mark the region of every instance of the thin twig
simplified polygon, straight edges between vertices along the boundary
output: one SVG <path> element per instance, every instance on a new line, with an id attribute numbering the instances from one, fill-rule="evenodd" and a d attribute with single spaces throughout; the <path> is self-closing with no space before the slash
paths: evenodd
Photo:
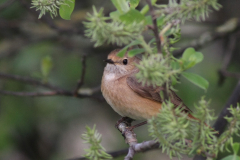
<path id="1" fill-rule="evenodd" d="M 199 36 L 201 37 L 192 41 L 187 45 L 178 50 L 174 51 L 173 54 L 176 57 L 181 56 L 186 49 L 190 47 L 192 47 L 196 49 L 197 50 L 203 48 L 201 47 L 205 47 L 210 44 L 211 44 L 211 42 L 221 39 L 223 39 L 227 37 L 231 34 L 236 34 L 240 29 L 240 25 L 239 22 L 237 26 L 234 30 L 230 30 L 222 31 L 223 32 L 218 31 L 218 28 L 220 27 L 216 27 L 212 32 L 206 32 L 201 35 L 203 36 Z"/>
<path id="2" fill-rule="evenodd" d="M 32 85 L 42 86 L 43 87 L 54 90 L 64 90 L 60 88 L 51 84 L 43 82 L 39 80 L 33 78 L 20 76 L 16 75 L 8 74 L 4 73 L 0 73 L 0 79 L 10 79 L 12 80 L 21 82 L 26 83 Z"/>
<path id="3" fill-rule="evenodd" d="M 127 154 L 128 152 L 128 147 L 127 149 L 117 150 L 119 151 L 108 152 L 108 154 L 112 156 L 114 158 L 116 158 Z M 85 157 L 78 157 L 80 158 L 76 158 L 68 159 L 69 160 L 89 160 Z"/>
<path id="4" fill-rule="evenodd" d="M 240 74 L 236 73 L 228 72 L 227 69 L 231 61 L 232 57 L 233 56 L 236 45 L 237 40 L 237 36 L 234 34 L 233 33 L 230 37 L 230 39 L 228 45 L 226 49 L 224 59 L 223 57 L 223 62 L 222 67 L 219 71 L 219 83 L 220 85 L 224 82 L 225 78 L 225 77 L 229 77 L 240 78 Z"/>
<path id="5" fill-rule="evenodd" d="M 101 101 L 103 101 L 103 98 L 101 97 L 96 96 L 92 95 L 85 95 L 79 94 L 75 95 L 73 92 L 67 91 L 51 91 L 35 92 L 20 92 L 8 91 L 0 90 L 0 94 L 4 95 L 13 96 L 29 97 L 33 97 L 50 96 L 65 96 L 81 98 L 91 98 Z"/>
<path id="6" fill-rule="evenodd" d="M 226 70 L 229 65 L 233 54 L 236 46 L 236 42 L 237 38 L 235 34 L 232 34 L 230 37 L 229 43 L 227 48 L 225 52 L 225 56 L 223 60 L 222 69 L 222 70 Z"/>
<path id="7" fill-rule="evenodd" d="M 132 131 L 134 130 L 129 130 L 127 129 L 129 126 L 128 127 L 126 123 L 120 123 L 118 126 L 119 131 L 121 131 L 125 138 L 125 142 L 129 145 L 128 153 L 124 160 L 132 160 L 136 152 L 142 152 L 150 150 L 159 148 L 159 142 L 155 141 L 152 140 L 140 143 L 137 143 L 137 141 L 136 134 Z"/>
<path id="8" fill-rule="evenodd" d="M 156 18 L 155 17 L 154 9 L 152 5 L 151 0 L 146 0 L 147 3 L 149 7 L 151 14 L 153 25 L 152 27 L 149 27 L 153 30 L 156 41 L 158 53 L 161 53 L 161 42 L 158 31 L 157 22 Z"/>
<path id="9" fill-rule="evenodd" d="M 77 95 L 79 90 L 82 86 L 84 83 L 85 74 L 86 70 L 86 55 L 83 55 L 82 58 L 82 68 L 80 80 L 78 82 L 76 89 L 75 88 L 74 94 Z"/>

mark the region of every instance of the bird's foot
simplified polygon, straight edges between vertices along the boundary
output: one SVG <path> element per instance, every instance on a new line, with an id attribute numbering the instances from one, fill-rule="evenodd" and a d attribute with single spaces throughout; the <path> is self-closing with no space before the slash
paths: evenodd
<path id="1" fill-rule="evenodd" d="M 134 121 L 134 120 L 128 117 L 123 117 L 117 121 L 115 125 L 115 127 L 119 130 L 118 126 L 119 126 L 120 123 L 124 123 L 128 126 L 131 126 L 132 121 Z M 120 132 L 121 132 L 121 131 L 120 130 Z"/>
<path id="2" fill-rule="evenodd" d="M 123 134 L 121 135 L 125 138 L 126 131 L 127 132 L 132 132 L 133 130 L 134 129 L 143 125 L 147 124 L 147 121 L 143 121 L 145 122 L 142 122 L 133 126 L 130 126 L 126 127 L 124 131 L 121 132 L 120 130 L 120 132 Z"/>

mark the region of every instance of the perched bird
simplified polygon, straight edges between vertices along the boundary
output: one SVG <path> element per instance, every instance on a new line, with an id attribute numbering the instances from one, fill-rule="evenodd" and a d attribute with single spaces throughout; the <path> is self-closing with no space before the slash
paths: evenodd
<path id="1" fill-rule="evenodd" d="M 135 74 L 139 71 L 135 64 L 137 64 L 142 60 L 137 57 L 128 57 L 127 52 L 123 58 L 118 57 L 117 54 L 119 52 L 119 48 L 111 52 L 105 62 L 107 62 L 102 78 L 101 90 L 103 95 L 107 102 L 117 113 L 123 117 L 122 119 L 118 121 L 116 125 L 117 125 L 123 121 L 126 121 L 130 123 L 134 120 L 146 120 L 152 117 L 157 115 L 160 111 L 163 100 L 159 95 L 160 91 L 166 90 L 161 86 L 156 86 L 156 87 L 144 85 L 137 81 Z M 182 107 L 183 112 L 187 113 L 189 118 L 197 119 L 192 116 L 190 110 L 177 95 L 174 91 L 170 90 L 171 94 L 171 102 L 177 107 Z"/>

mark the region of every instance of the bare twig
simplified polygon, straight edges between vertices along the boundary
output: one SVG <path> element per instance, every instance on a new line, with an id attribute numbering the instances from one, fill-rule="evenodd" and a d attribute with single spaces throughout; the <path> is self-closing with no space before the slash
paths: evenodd
<path id="1" fill-rule="evenodd" d="M 0 78 L 3 79 L 10 79 L 12 80 L 21 82 L 33 85 L 41 86 L 49 89 L 56 90 L 64 90 L 60 88 L 55 86 L 48 83 L 43 82 L 33 78 L 20 76 L 16 75 L 8 74 L 4 73 L 0 73 Z"/>
<path id="2" fill-rule="evenodd" d="M 83 55 L 82 58 L 82 68 L 80 80 L 79 80 L 76 88 L 74 92 L 75 95 L 77 95 L 79 90 L 82 86 L 84 82 L 85 75 L 86 69 L 86 55 Z"/>
<path id="3" fill-rule="evenodd" d="M 186 49 L 190 47 L 192 47 L 196 49 L 196 50 L 206 46 L 210 44 L 214 41 L 219 39 L 223 39 L 227 37 L 231 34 L 235 34 L 240 30 L 240 26 L 239 21 L 237 25 L 233 30 L 228 29 L 230 30 L 219 31 L 218 28 L 220 27 L 216 27 L 212 32 L 206 32 L 201 35 L 199 39 L 194 40 L 187 45 L 178 50 L 174 51 L 173 54 L 176 57 L 181 56 Z"/>
<path id="4" fill-rule="evenodd" d="M 149 7 L 151 14 L 153 25 L 152 27 L 148 27 L 153 30 L 155 36 L 157 47 L 158 53 L 161 53 L 161 42 L 158 32 L 157 21 L 155 17 L 154 9 L 152 5 L 151 0 L 146 0 L 147 3 Z"/>
<path id="5" fill-rule="evenodd" d="M 87 95 L 79 94 L 75 95 L 73 92 L 67 91 L 51 91 L 35 92 L 20 92 L 8 91 L 0 90 L 0 94 L 4 95 L 15 96 L 29 97 L 33 97 L 50 96 L 65 96 L 81 98 L 91 98 L 101 101 L 103 101 L 103 98 L 101 97 L 96 96 L 92 95 Z"/>
<path id="6" fill-rule="evenodd" d="M 223 60 L 222 69 L 222 70 L 226 70 L 230 62 L 236 46 L 236 40 L 237 38 L 235 34 L 233 34 L 230 36 L 230 40 L 227 48 L 225 52 L 225 56 Z"/>
<path id="7" fill-rule="evenodd" d="M 137 143 L 137 141 L 136 134 L 131 130 L 126 129 L 130 126 L 125 125 L 127 124 L 125 123 L 121 123 L 118 125 L 118 129 L 123 133 L 125 138 L 125 142 L 129 145 L 128 153 L 124 160 L 132 160 L 136 152 L 143 152 L 145 151 L 159 148 L 159 142 L 154 141 L 152 140 L 140 143 Z"/>
<path id="8" fill-rule="evenodd" d="M 222 84 L 224 81 L 226 76 L 227 77 L 232 77 L 240 79 L 238 78 L 240 78 L 240 74 L 238 73 L 236 73 L 228 72 L 227 69 L 231 61 L 232 56 L 234 52 L 236 45 L 237 36 L 234 34 L 233 33 L 230 37 L 229 44 L 228 42 L 228 47 L 227 47 L 225 52 L 226 52 L 224 57 L 222 67 L 219 71 L 219 84 Z"/>

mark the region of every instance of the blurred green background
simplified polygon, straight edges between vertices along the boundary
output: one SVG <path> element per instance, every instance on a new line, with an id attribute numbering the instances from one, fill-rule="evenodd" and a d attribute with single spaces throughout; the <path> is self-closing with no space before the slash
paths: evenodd
<path id="1" fill-rule="evenodd" d="M 29 9 L 31 1 L 25 0 L 16 0 L 6 7 L 4 5 L 8 0 L 0 0 L 0 73 L 4 73 L 35 78 L 42 81 L 47 79 L 42 76 L 41 68 L 42 66 L 42 60 L 50 56 L 52 67 L 47 78 L 48 82 L 65 89 L 74 90 L 81 74 L 81 56 L 86 55 L 87 57 L 85 82 L 82 88 L 92 88 L 100 86 L 104 65 L 103 60 L 106 59 L 108 53 L 118 46 L 111 45 L 93 48 L 93 43 L 83 35 L 84 28 L 82 23 L 87 12 L 91 12 L 94 4 L 97 8 L 104 7 L 105 16 L 115 9 L 110 0 L 98 0 L 76 1 L 76 6 L 71 21 L 62 20 L 58 17 L 52 20 L 48 14 L 40 20 L 38 20 L 38 13 L 33 9 Z M 33 97 L 19 97 L 0 94 L 0 160 L 53 160 L 66 159 L 80 157 L 84 154 L 84 148 L 88 147 L 81 138 L 81 134 L 84 133 L 86 124 L 91 127 L 96 123 L 97 129 L 102 135 L 102 144 L 108 152 L 129 147 L 125 143 L 120 133 L 115 129 L 114 124 L 120 117 L 104 100 L 100 101 L 90 98 L 79 98 L 63 96 Z M 218 72 L 222 65 L 223 61 L 228 49 L 229 36 L 214 41 L 205 45 L 200 50 L 204 55 L 204 61 L 190 70 L 206 78 L 210 82 L 210 86 L 207 92 L 204 91 L 180 77 L 180 83 L 176 87 L 178 90 L 178 94 L 189 107 L 194 110 L 193 105 L 199 101 L 201 97 L 205 95 L 207 99 L 211 100 L 211 108 L 215 110 L 217 115 L 219 114 L 237 83 L 237 79 L 228 77 L 225 80 L 221 85 L 218 84 L 219 78 Z M 213 31 L 217 26 L 234 17 L 240 19 L 240 0 L 219 0 L 223 7 L 219 12 L 212 12 L 205 22 L 199 22 L 191 21 L 182 26 L 182 40 L 176 45 L 180 47 L 187 45 L 193 40 L 198 38 L 204 33 Z M 36 92 L 47 91 L 42 87 L 31 85 L 7 79 L 0 78 L 0 90 L 26 92 Z M 233 53 L 233 57 L 228 69 L 229 71 L 240 72 L 239 37 L 238 33 L 236 47 Z M 140 160 L 151 159 L 169 159 L 166 154 L 161 153 L 161 149 L 149 152 L 137 154 L 135 158 Z M 150 139 L 147 132 L 147 126 L 136 129 L 139 142 Z M 70 31 L 66 32 L 60 31 L 49 26 L 52 22 L 58 27 Z M 95 96 L 101 97 L 101 92 L 97 92 Z M 166 3 L 166 0 L 159 1 L 159 3 Z M 143 0 L 139 8 L 145 4 Z M 186 157 L 183 159 L 192 159 Z"/>

